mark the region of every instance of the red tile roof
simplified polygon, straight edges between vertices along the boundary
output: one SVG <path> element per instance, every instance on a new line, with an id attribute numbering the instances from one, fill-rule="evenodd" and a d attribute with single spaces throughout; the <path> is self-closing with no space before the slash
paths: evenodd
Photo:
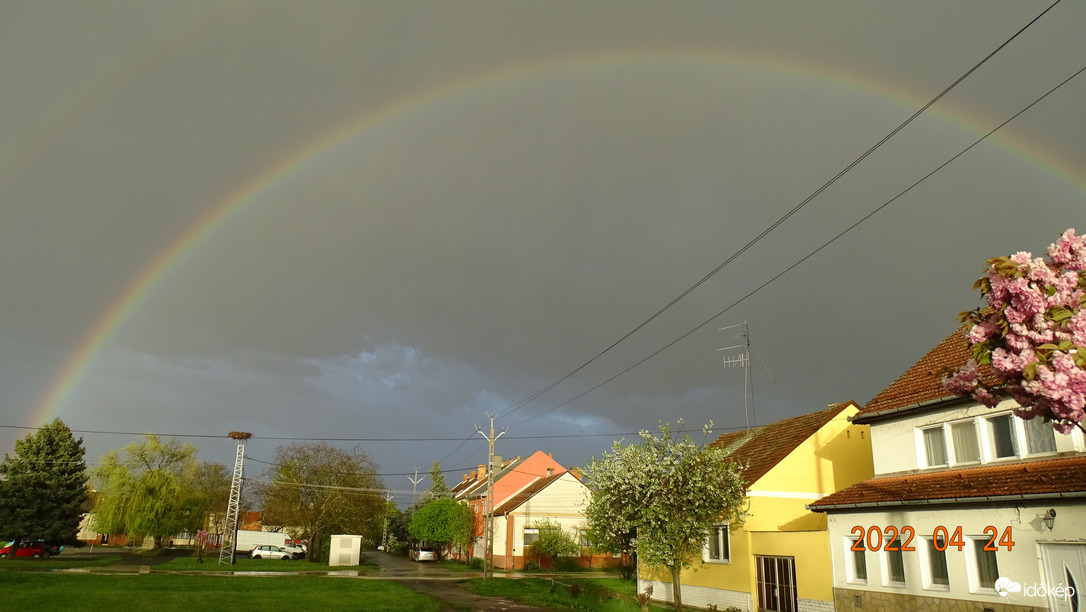
<path id="1" fill-rule="evenodd" d="M 748 430 L 725 433 L 710 445 L 723 448 L 734 458 L 747 467 L 744 473 L 744 483 L 748 488 L 782 460 L 805 440 L 848 407 L 856 405 L 852 402 L 830 405 L 827 409 L 776 422 Z"/>
<path id="2" fill-rule="evenodd" d="M 897 412 L 906 407 L 914 407 L 920 404 L 948 398 L 952 395 L 941 385 L 941 371 L 947 368 L 955 368 L 963 364 L 973 355 L 966 339 L 966 333 L 972 327 L 972 323 L 965 323 L 947 337 L 891 384 L 869 401 L 852 420 L 861 423 L 869 422 L 875 417 Z M 993 385 L 997 382 L 988 366 L 981 366 L 981 377 L 985 383 Z"/>
<path id="3" fill-rule="evenodd" d="M 870 479 L 824 497 L 809 505 L 810 509 L 823 511 L 844 507 L 852 507 L 946 503 L 962 503 L 992 500 L 1073 497 L 1086 497 L 1086 456 L 1072 457 L 931 472 Z"/>

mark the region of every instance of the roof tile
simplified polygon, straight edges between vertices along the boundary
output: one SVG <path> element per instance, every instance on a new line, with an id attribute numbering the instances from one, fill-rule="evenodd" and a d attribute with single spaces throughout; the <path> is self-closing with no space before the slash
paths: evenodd
<path id="1" fill-rule="evenodd" d="M 826 510 L 838 505 L 902 505 L 912 502 L 949 502 L 1008 496 L 1029 497 L 1040 495 L 1060 497 L 1069 492 L 1086 493 L 1086 456 L 1074 457 L 1015 463 L 875 478 L 867 480 L 822 498 L 811 504 L 810 508 Z"/>

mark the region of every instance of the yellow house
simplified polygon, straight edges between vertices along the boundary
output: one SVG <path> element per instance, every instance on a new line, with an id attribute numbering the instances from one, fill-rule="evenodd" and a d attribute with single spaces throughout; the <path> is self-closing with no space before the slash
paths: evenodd
<path id="1" fill-rule="evenodd" d="M 744 480 L 748 505 L 745 518 L 716 524 L 703 548 L 701 559 L 693 561 L 680 575 L 683 604 L 705 608 L 714 603 L 721 611 L 731 606 L 745 611 L 768 610 L 785 612 L 830 611 L 834 609 L 832 562 L 825 514 L 808 511 L 805 505 L 833 492 L 870 478 L 873 474 L 869 427 L 850 423 L 849 418 L 860 410 L 854 402 L 831 405 L 824 410 L 721 436 L 713 445 L 725 448 L 731 457 L 745 465 Z M 671 602 L 672 596 L 669 573 L 643 568 L 639 573 L 639 593 L 653 585 L 653 598 Z"/>

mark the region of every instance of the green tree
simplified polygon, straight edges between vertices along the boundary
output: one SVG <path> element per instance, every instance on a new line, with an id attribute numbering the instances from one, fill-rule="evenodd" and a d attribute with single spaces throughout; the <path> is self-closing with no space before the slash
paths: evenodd
<path id="1" fill-rule="evenodd" d="M 546 520 L 534 521 L 533 525 L 538 531 L 537 539 L 529 546 L 529 553 L 535 556 L 546 556 L 551 558 L 552 564 L 560 557 L 566 557 L 579 556 L 581 548 L 577 537 L 566 531 L 559 523 Z"/>
<path id="2" fill-rule="evenodd" d="M 414 539 L 427 542 L 434 546 L 439 559 L 443 558 L 447 549 L 454 545 L 464 547 L 470 543 L 471 533 L 474 526 L 475 514 L 467 504 L 447 498 L 440 498 L 427 503 L 414 512 L 408 531 Z"/>
<path id="3" fill-rule="evenodd" d="M 0 536 L 15 541 L 15 548 L 23 538 L 33 540 L 41 539 L 56 544 L 75 544 L 88 493 L 85 454 L 82 438 L 75 439 L 70 429 L 58 418 L 15 443 L 15 457 L 6 454 L 0 468 Z"/>
<path id="4" fill-rule="evenodd" d="M 94 472 L 94 478 L 98 484 L 95 512 L 95 527 L 102 533 L 121 533 L 137 541 L 152 536 L 156 548 L 163 546 L 166 539 L 183 531 L 194 532 L 203 527 L 207 512 L 209 499 L 194 488 L 194 477 L 199 471 L 199 464 L 196 459 L 197 450 L 193 445 L 172 439 L 162 441 L 154 434 L 147 434 L 144 438 L 123 448 L 121 456 L 115 451 L 108 451 Z"/>
<path id="5" fill-rule="evenodd" d="M 719 447 L 701 447 L 685 435 L 678 437 L 665 422 L 660 428 L 661 436 L 657 437 L 646 431 L 640 432 L 641 444 L 625 444 L 618 440 L 600 460 L 593 458 L 584 471 L 594 489 L 593 497 L 585 513 L 593 534 L 603 545 L 618 545 L 632 531 L 636 532 L 636 548 L 639 560 L 648 566 L 667 569 L 671 577 L 676 608 L 682 610 L 680 573 L 701 549 L 714 522 L 740 517 L 744 496 L 741 468 Z M 711 431 L 711 423 L 703 429 L 707 437 Z"/>
<path id="6" fill-rule="evenodd" d="M 445 498 L 451 498 L 451 490 L 447 484 L 439 462 L 435 461 L 430 471 L 429 475 L 432 485 L 427 494 L 427 499 L 431 500 Z"/>
<path id="7" fill-rule="evenodd" d="M 309 551 L 306 556 L 309 561 L 320 562 L 327 556 L 326 543 L 333 533 L 352 533 L 362 535 L 375 542 L 381 537 L 386 504 L 380 494 L 384 489 L 373 461 L 361 448 L 343 449 L 324 442 L 303 444 L 295 443 L 277 448 L 272 466 L 266 474 L 267 483 L 262 490 L 265 527 L 278 527 L 294 536 L 309 540 Z"/>

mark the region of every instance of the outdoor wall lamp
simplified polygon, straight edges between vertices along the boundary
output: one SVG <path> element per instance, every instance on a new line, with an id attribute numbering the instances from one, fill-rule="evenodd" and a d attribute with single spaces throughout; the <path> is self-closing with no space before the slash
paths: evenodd
<path id="1" fill-rule="evenodd" d="M 1053 509 L 1048 509 L 1042 517 L 1042 521 L 1044 525 L 1050 532 L 1053 528 L 1056 515 L 1056 511 Z"/>

